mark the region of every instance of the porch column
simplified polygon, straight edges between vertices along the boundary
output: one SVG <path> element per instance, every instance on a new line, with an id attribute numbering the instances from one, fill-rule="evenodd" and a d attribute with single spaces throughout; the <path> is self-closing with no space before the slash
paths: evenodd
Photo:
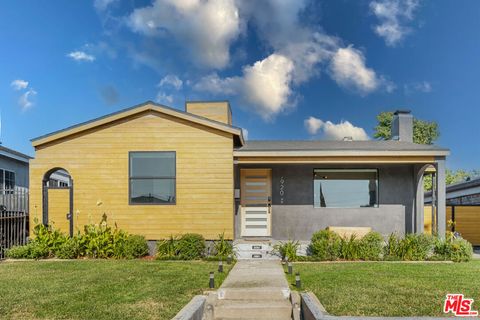
<path id="1" fill-rule="evenodd" d="M 416 192 L 415 215 L 415 223 L 414 232 L 419 234 L 424 232 L 424 175 L 424 166 L 415 165 L 416 172 Z"/>
<path id="2" fill-rule="evenodd" d="M 436 160 L 436 196 L 437 202 L 436 209 L 437 215 L 436 219 L 437 223 L 437 233 L 440 238 L 445 238 L 446 230 L 446 192 L 445 169 L 445 158 L 440 158 Z"/>

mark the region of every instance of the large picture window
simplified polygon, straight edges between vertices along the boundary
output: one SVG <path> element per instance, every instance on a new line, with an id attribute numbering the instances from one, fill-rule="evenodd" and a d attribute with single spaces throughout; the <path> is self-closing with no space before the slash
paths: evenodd
<path id="1" fill-rule="evenodd" d="M 130 152 L 129 156 L 130 204 L 176 204 L 176 159 L 175 152 Z"/>
<path id="2" fill-rule="evenodd" d="M 378 206 L 378 169 L 314 169 L 314 207 L 321 207 L 346 208 L 370 207 L 374 207 Z"/>

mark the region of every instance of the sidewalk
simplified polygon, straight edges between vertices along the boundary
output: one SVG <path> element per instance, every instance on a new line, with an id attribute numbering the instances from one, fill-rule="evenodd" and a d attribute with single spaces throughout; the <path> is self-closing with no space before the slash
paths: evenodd
<path id="1" fill-rule="evenodd" d="M 269 319 L 284 320 L 291 319 L 292 307 L 289 300 L 290 294 L 290 290 L 285 275 L 284 271 L 279 261 L 265 260 L 243 260 L 238 261 L 227 277 L 218 291 L 217 295 L 217 299 L 213 304 L 213 319 Z"/>

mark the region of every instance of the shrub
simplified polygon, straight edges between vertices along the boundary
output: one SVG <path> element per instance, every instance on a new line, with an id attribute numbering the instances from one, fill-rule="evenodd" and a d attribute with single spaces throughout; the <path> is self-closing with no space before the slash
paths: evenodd
<path id="1" fill-rule="evenodd" d="M 168 259 L 168 257 L 177 257 L 179 253 L 178 246 L 178 242 L 176 238 L 172 236 L 169 237 L 171 238 L 158 241 L 156 247 L 156 258 L 159 259 Z"/>
<path id="2" fill-rule="evenodd" d="M 301 244 L 297 241 L 292 241 L 290 240 L 285 242 L 281 242 L 277 244 L 273 247 L 275 253 L 277 253 L 281 256 L 282 260 L 289 261 L 297 261 L 298 257 L 297 255 L 297 251 L 300 245 Z"/>
<path id="3" fill-rule="evenodd" d="M 79 257 L 81 253 L 80 241 L 78 237 L 74 236 L 75 237 L 68 238 L 61 244 L 55 252 L 55 256 L 61 259 L 74 259 Z"/>
<path id="4" fill-rule="evenodd" d="M 123 257 L 129 259 L 137 258 L 146 256 L 149 252 L 149 250 L 147 242 L 144 236 L 136 235 L 129 235 L 126 240 L 124 244 L 124 253 Z"/>
<path id="5" fill-rule="evenodd" d="M 29 251 L 30 249 L 28 245 L 25 245 L 21 246 L 14 246 L 9 249 L 6 250 L 5 254 L 7 258 L 18 259 L 22 259 L 29 258 Z"/>
<path id="6" fill-rule="evenodd" d="M 424 234 L 408 234 L 401 240 L 396 234 L 391 234 L 388 240 L 387 245 L 385 248 L 385 255 L 388 260 L 403 260 L 416 261 L 425 260 L 431 256 L 433 252 L 434 246 L 434 237 Z"/>
<path id="7" fill-rule="evenodd" d="M 456 262 L 467 262 L 472 259 L 473 251 L 472 245 L 464 239 L 460 238 L 455 238 L 452 233 L 448 233 L 445 239 L 436 239 L 435 241 L 434 252 L 435 256 L 433 258 L 437 260 L 450 260 Z"/>
<path id="8" fill-rule="evenodd" d="M 199 259 L 204 256 L 205 248 L 205 240 L 202 235 L 193 233 L 188 233 L 183 235 L 182 235 L 178 241 L 178 250 L 179 254 L 183 259 L 188 260 Z"/>
<path id="9" fill-rule="evenodd" d="M 6 255 L 11 258 L 25 258 L 36 259 L 54 257 L 54 256 L 62 259 L 72 259 L 84 256 L 95 258 L 134 258 L 146 255 L 148 252 L 148 247 L 145 238 L 141 236 L 131 235 L 119 229 L 108 226 L 105 214 L 98 225 L 91 224 L 84 227 L 84 233 L 73 237 L 69 237 L 59 231 L 54 229 L 51 225 L 47 226 L 39 224 L 34 227 L 34 233 L 35 237 L 27 244 L 23 246 L 11 248 Z"/>
<path id="10" fill-rule="evenodd" d="M 341 254 L 341 247 L 342 241 L 339 235 L 329 230 L 322 230 L 317 232 L 312 235 L 311 243 L 309 247 L 309 252 L 316 258 L 320 260 L 335 260 L 339 258 Z"/>
<path id="11" fill-rule="evenodd" d="M 359 258 L 363 260 L 372 260 L 374 261 L 382 259 L 382 255 L 385 242 L 381 234 L 372 231 L 365 235 L 360 241 L 359 254 Z"/>
<path id="12" fill-rule="evenodd" d="M 340 244 L 341 242 L 340 249 L 340 256 L 342 259 L 349 260 L 355 260 L 359 259 L 360 255 L 360 242 L 357 238 L 356 234 L 352 234 L 349 238 L 343 237 L 341 239 Z"/>
<path id="13" fill-rule="evenodd" d="M 213 256 L 221 258 L 232 257 L 233 257 L 234 253 L 234 249 L 233 244 L 229 241 L 225 239 L 225 237 L 224 233 L 220 234 L 219 235 L 219 239 L 214 241 L 213 244 Z"/>

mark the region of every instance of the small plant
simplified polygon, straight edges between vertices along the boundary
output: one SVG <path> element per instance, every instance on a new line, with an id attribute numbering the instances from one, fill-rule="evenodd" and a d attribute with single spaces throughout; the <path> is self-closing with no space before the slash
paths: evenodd
<path id="1" fill-rule="evenodd" d="M 396 234 L 391 234 L 388 240 L 387 245 L 385 248 L 385 254 L 388 260 L 397 260 L 418 261 L 425 260 L 430 257 L 433 253 L 434 245 L 434 237 L 424 234 L 408 234 L 401 240 Z"/>
<path id="2" fill-rule="evenodd" d="M 156 257 L 159 258 L 163 258 L 174 257 L 178 256 L 178 243 L 176 238 L 172 235 L 171 235 L 169 239 L 167 239 L 161 240 L 157 242 L 156 251 Z"/>
<path id="3" fill-rule="evenodd" d="M 349 260 L 355 260 L 359 259 L 360 255 L 360 242 L 357 238 L 356 234 L 352 234 L 349 238 L 345 237 L 341 237 L 341 243 L 340 256 L 342 259 Z"/>
<path id="4" fill-rule="evenodd" d="M 280 242 L 274 245 L 273 250 L 274 248 L 274 252 L 279 254 L 283 261 L 297 261 L 298 259 L 297 252 L 300 245 L 299 241 L 294 241 L 290 240 L 285 242 Z"/>
<path id="5" fill-rule="evenodd" d="M 229 241 L 225 239 L 225 234 L 224 232 L 218 235 L 219 238 L 213 242 L 213 255 L 217 257 L 222 258 L 233 257 L 234 255 L 234 248 L 233 244 Z"/>
<path id="6" fill-rule="evenodd" d="M 362 238 L 360 239 L 359 252 L 359 258 L 363 260 L 372 260 L 374 261 L 382 259 L 382 255 L 385 241 L 380 233 L 371 231 Z"/>
<path id="7" fill-rule="evenodd" d="M 456 262 L 467 262 L 471 260 L 473 255 L 473 250 L 472 246 L 469 242 L 464 239 L 460 238 L 455 238 L 454 233 L 448 232 L 445 239 L 435 239 L 434 252 L 435 256 L 432 258 L 439 260 L 450 260 Z"/>
<path id="8" fill-rule="evenodd" d="M 147 242 L 144 236 L 138 235 L 129 235 L 124 243 L 124 249 L 123 253 L 124 253 L 123 257 L 128 259 L 132 259 L 146 256 L 149 252 L 149 250 Z"/>
<path id="9" fill-rule="evenodd" d="M 322 230 L 317 232 L 312 235 L 311 243 L 309 247 L 309 251 L 311 255 L 320 260 L 336 260 L 340 257 L 341 253 L 341 239 L 339 235 L 329 230 Z"/>
<path id="10" fill-rule="evenodd" d="M 81 253 L 81 249 L 80 244 L 79 237 L 75 236 L 70 238 L 66 238 L 65 242 L 61 244 L 55 253 L 55 256 L 61 259 L 74 259 L 79 257 Z"/>
<path id="11" fill-rule="evenodd" d="M 183 259 L 188 260 L 199 259 L 203 257 L 205 253 L 205 240 L 202 235 L 193 233 L 188 233 L 183 235 L 182 235 L 178 241 L 178 248 L 179 254 Z"/>

